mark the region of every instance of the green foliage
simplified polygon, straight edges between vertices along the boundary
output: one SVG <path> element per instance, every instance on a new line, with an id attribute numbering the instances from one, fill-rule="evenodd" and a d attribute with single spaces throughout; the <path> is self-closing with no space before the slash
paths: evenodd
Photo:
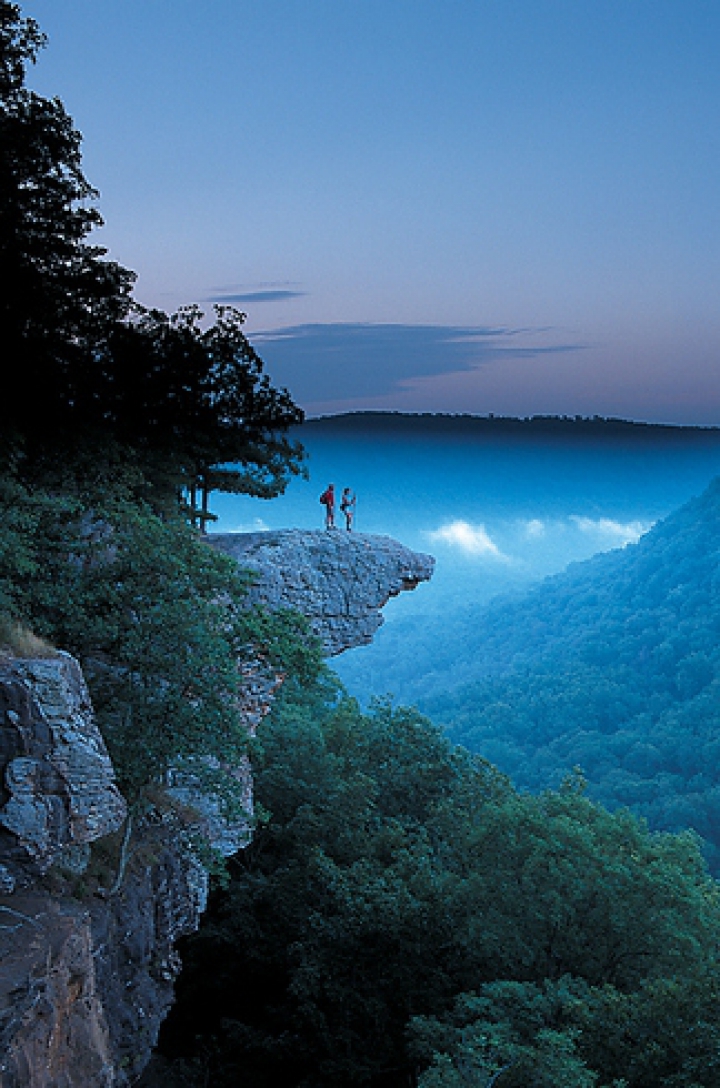
<path id="1" fill-rule="evenodd" d="M 251 644 L 253 657 L 267 662 L 282 677 L 288 691 L 314 682 L 323 668 L 323 651 L 319 640 L 310 636 L 307 621 L 301 614 L 287 609 L 281 609 L 272 613 L 259 606 L 250 611 L 243 611 L 241 617 L 243 634 Z"/>
<path id="2" fill-rule="evenodd" d="M 57 535 L 69 517 L 78 515 L 78 507 L 67 497 L 41 492 L 30 492 L 13 473 L 0 476 L 0 612 L 11 621 L 22 621 L 28 618 L 24 602 L 24 594 L 43 568 L 43 561 L 39 545 L 42 524 L 55 523 Z"/>
<path id="3" fill-rule="evenodd" d="M 584 1007 L 588 996 L 588 987 L 576 980 L 564 979 L 557 983 L 502 982 L 485 985 L 477 994 L 460 995 L 452 1012 L 446 1019 L 417 1018 L 411 1026 L 412 1046 L 418 1057 L 431 1058 L 431 1064 L 419 1078 L 419 1088 L 464 1088 L 469 1085 L 486 1088 L 496 1084 L 512 1088 L 596 1088 L 599 1076 L 590 1069 L 578 1050 L 580 1030 L 573 1022 L 572 1012 Z M 620 1082 L 613 1082 L 616 1088 L 621 1088 Z"/>
<path id="4" fill-rule="evenodd" d="M 309 675 L 318 667 L 318 653 L 296 619 L 250 618 L 242 605 L 246 583 L 230 560 L 211 551 L 179 517 L 183 487 L 191 493 L 189 516 L 205 527 L 209 491 L 217 487 L 267 496 L 278 494 L 301 468 L 303 450 L 284 435 L 303 416 L 286 391 L 275 391 L 242 331 L 244 314 L 218 307 L 213 325 L 201 329 L 201 312 L 191 307 L 172 317 L 133 305 L 130 294 L 134 274 L 104 259 L 105 250 L 87 243 L 89 233 L 103 221 L 93 204 L 98 195 L 82 174 L 79 134 L 59 99 L 45 99 L 26 88 L 26 72 L 46 41 L 34 20 L 22 18 L 18 5 L 0 0 L 0 273 L 4 287 L 0 304 L 4 354 L 13 376 L 13 416 L 0 441 L 0 636 L 17 648 L 22 627 L 79 657 L 124 790 L 135 800 L 183 759 L 216 778 L 223 767 L 237 765 L 247 740 L 238 715 L 239 667 L 257 637 L 270 664 Z M 202 511 L 195 510 L 195 490 L 203 494 Z"/>
<path id="5" fill-rule="evenodd" d="M 293 668 L 310 677 L 320 666 L 319 650 L 300 617 L 255 615 L 243 606 L 248 579 L 231 559 L 217 552 L 179 518 L 163 519 L 121 492 L 88 507 L 77 497 L 26 490 L 16 479 L 0 480 L 3 515 L 0 521 L 0 601 L 8 620 L 27 625 L 36 635 L 76 655 L 83 666 L 98 717 L 125 792 L 132 798 L 139 797 L 150 783 L 161 781 L 170 766 L 199 755 L 212 758 L 205 768 L 217 780 L 219 768 L 236 766 L 246 749 L 247 738 L 238 710 L 241 662 L 254 660 L 259 652 L 279 672 Z M 228 773 L 226 783 L 231 789 L 234 777 Z"/>
<path id="6" fill-rule="evenodd" d="M 483 1085 L 647 1088 L 658 1083 L 711 1088 L 720 1053 L 713 1007 L 720 908 L 717 886 L 707 875 L 694 837 L 654 834 L 628 812 L 610 814 L 589 800 L 577 775 L 558 792 L 520 794 L 492 766 L 457 747 L 417 712 L 380 702 L 366 715 L 324 675 L 320 682 L 282 697 L 253 748 L 257 796 L 263 815 L 253 842 L 236 860 L 228 888 L 216 894 L 207 927 L 185 945 L 178 1000 L 161 1039 L 161 1050 L 181 1068 L 202 1057 L 217 1088 L 246 1081 L 257 1086 L 391 1085 L 420 1084 L 425 1088 Z M 682 1012 L 672 1032 L 667 1025 L 671 992 L 682 1010 L 698 1007 L 697 1021 Z"/>
<path id="7" fill-rule="evenodd" d="M 631 994 L 608 985 L 590 987 L 584 980 L 564 976 L 556 982 L 503 982 L 490 984 L 458 997 L 451 1012 L 441 1018 L 417 1018 L 411 1025 L 411 1048 L 419 1059 L 431 1063 L 419 1078 L 419 1088 L 460 1088 L 465 1085 L 511 1088 L 555 1088 L 559 1085 L 607 1088 L 654 1088 L 658 1085 L 692 1088 L 716 1083 L 720 1061 L 720 1043 L 717 1014 L 718 986 L 715 972 L 699 969 L 696 975 L 644 982 Z"/>

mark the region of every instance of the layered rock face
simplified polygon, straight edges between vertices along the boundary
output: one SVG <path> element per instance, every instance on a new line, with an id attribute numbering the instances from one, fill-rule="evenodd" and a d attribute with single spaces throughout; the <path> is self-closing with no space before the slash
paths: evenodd
<path id="1" fill-rule="evenodd" d="M 94 721 L 88 692 L 78 664 L 68 655 L 60 653 L 51 658 L 0 659 L 0 765 L 4 768 L 0 789 L 0 853 L 5 867 L 0 872 L 0 885 L 11 891 L 15 880 L 46 871 L 60 857 L 82 859 L 91 842 L 119 828 L 126 816 L 125 804 L 116 787 L 114 772 L 104 743 Z"/>
<path id="2" fill-rule="evenodd" d="M 179 845 L 185 829 L 173 808 L 156 808 L 126 840 L 121 830 L 126 811 L 105 746 L 94 722 L 87 690 L 77 662 L 60 652 L 52 657 L 28 660 L 0 657 L 0 1088 L 122 1088 L 133 1083 L 148 1060 L 172 998 L 174 981 L 180 968 L 174 943 L 197 928 L 205 904 L 208 877 L 193 856 Z M 330 656 L 369 641 L 382 620 L 380 610 L 390 597 L 432 576 L 433 559 L 415 554 L 389 538 L 339 533 L 287 531 L 278 533 L 213 535 L 208 541 L 254 572 L 255 582 L 248 603 L 303 611 Z M 249 732 L 253 732 L 269 709 L 278 679 L 261 664 L 245 666 L 242 714 Z M 229 854 L 247 842 L 248 825 L 217 829 L 217 844 Z M 248 767 L 238 768 L 251 808 L 251 784 Z M 213 823 L 212 798 L 202 818 Z"/>
<path id="3" fill-rule="evenodd" d="M 116 786 L 113 768 L 94 719 L 86 685 L 77 663 L 66 653 L 20 661 L 6 656 L 0 660 L 0 892 L 0 1084 L 5 1088 L 39 1084 L 80 1085 L 70 1067 L 77 1065 L 89 1084 L 108 1085 L 113 1058 L 103 1001 L 98 1000 L 98 976 L 89 912 L 74 899 L 55 896 L 48 874 L 63 872 L 67 883 L 86 870 L 91 844 L 117 830 L 126 818 L 126 805 Z"/>

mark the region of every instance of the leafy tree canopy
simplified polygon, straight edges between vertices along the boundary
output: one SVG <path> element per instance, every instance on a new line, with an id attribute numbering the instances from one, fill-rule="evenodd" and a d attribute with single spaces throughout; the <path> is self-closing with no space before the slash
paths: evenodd
<path id="1" fill-rule="evenodd" d="M 664 1084 L 693 1088 L 715 1084 L 720 1054 L 715 1008 L 720 901 L 692 836 L 654 835 L 630 813 L 609 814 L 584 797 L 582 780 L 571 777 L 560 791 L 535 796 L 519 793 L 492 766 L 454 745 L 416 711 L 379 704 L 366 715 L 325 681 L 286 694 L 259 735 L 254 754 L 257 799 L 265 812 L 253 842 L 237 859 L 228 888 L 216 894 L 207 926 L 185 944 L 178 999 L 161 1038 L 161 1082 L 167 1086 L 208 1082 L 221 1087 L 247 1082 L 261 1088 L 420 1085 L 424 1088 L 465 1086 L 643 1088 Z"/>
<path id="2" fill-rule="evenodd" d="M 284 490 L 291 476 L 303 472 L 302 446 L 286 437 L 289 428 L 302 422 L 303 415 L 286 390 L 276 390 L 263 370 L 263 363 L 242 331 L 246 315 L 233 308 L 216 306 L 214 323 L 202 326 L 203 313 L 196 307 L 187 307 L 170 318 L 160 311 L 135 308 L 133 319 L 116 326 L 97 375 L 100 385 L 87 397 L 86 412 L 130 445 L 140 445 L 144 459 L 151 465 L 164 464 L 188 490 L 191 501 L 199 490 L 202 500 L 201 523 L 208 519 L 207 499 L 211 491 L 247 493 L 269 499 Z"/>
<path id="3" fill-rule="evenodd" d="M 13 421 L 24 434 L 52 424 L 58 410 L 72 410 L 94 351 L 103 342 L 109 329 L 128 313 L 133 274 L 105 258 L 105 249 L 87 243 L 89 233 L 103 221 L 93 204 L 97 194 L 82 174 L 79 135 L 60 100 L 40 97 L 25 86 L 25 68 L 34 61 L 45 40 L 34 20 L 22 18 L 18 5 L 0 0 L 0 269 L 3 285 L 0 308 L 6 366 L 11 367 L 14 380 Z"/>
<path id="4" fill-rule="evenodd" d="M 720 480 L 714 480 L 702 495 L 675 511 L 634 544 L 574 565 L 521 596 L 498 598 L 472 619 L 472 628 L 460 624 L 447 636 L 448 647 L 456 647 L 462 676 L 475 676 L 471 683 L 448 684 L 446 675 L 419 705 L 448 728 L 454 740 L 492 760 L 521 787 L 536 790 L 557 785 L 572 767 L 580 766 L 587 777 L 591 796 L 609 806 L 628 805 L 661 830 L 692 828 L 704 837 L 714 872 L 720 871 L 720 779 L 717 771 L 720 754 L 720 630 L 718 604 L 720 588 Z"/>

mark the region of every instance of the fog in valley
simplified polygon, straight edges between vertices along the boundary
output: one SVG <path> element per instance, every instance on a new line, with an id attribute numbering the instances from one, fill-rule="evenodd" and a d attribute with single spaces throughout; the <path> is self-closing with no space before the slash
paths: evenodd
<path id="1" fill-rule="evenodd" d="M 372 644 L 346 653 L 330 662 L 350 693 L 367 709 L 377 700 L 416 707 L 457 743 L 491 761 L 520 789 L 536 793 L 561 787 L 568 775 L 582 774 L 590 797 L 612 810 L 626 806 L 660 830 L 698 832 L 713 872 L 720 872 L 720 802 L 718 705 L 720 668 L 717 609 L 720 544 L 720 430 L 672 428 L 600 420 L 538 419 L 519 421 L 439 416 L 418 417 L 362 415 L 315 421 L 301 430 L 309 454 L 310 480 L 293 482 L 284 498 L 267 503 L 226 497 L 217 502 L 220 530 L 323 526 L 318 494 L 329 481 L 358 492 L 357 531 L 390 535 L 437 558 L 433 580 L 387 604 L 384 623 Z"/>
<path id="2" fill-rule="evenodd" d="M 579 560 L 626 545 L 705 488 L 720 471 L 720 429 L 676 428 L 600 420 L 560 419 L 511 420 L 474 417 L 359 413 L 310 421 L 296 433 L 308 452 L 309 480 L 293 480 L 285 495 L 270 501 L 227 495 L 215 495 L 213 508 L 218 518 L 211 531 L 227 532 L 290 528 L 322 528 L 324 511 L 317 498 L 328 482 L 353 488 L 357 496 L 355 531 L 393 536 L 411 548 L 432 554 L 437 562 L 432 582 L 387 603 L 382 627 L 370 646 L 347 652 L 331 664 L 361 702 L 386 695 L 415 704 L 428 686 L 427 671 L 435 673 L 433 688 L 453 685 L 457 659 L 480 608 L 498 594 L 523 589 Z M 338 510 L 336 523 L 343 532 L 343 520 Z"/>

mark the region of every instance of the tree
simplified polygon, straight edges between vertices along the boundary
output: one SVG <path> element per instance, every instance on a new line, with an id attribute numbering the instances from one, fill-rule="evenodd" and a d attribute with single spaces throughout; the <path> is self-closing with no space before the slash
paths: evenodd
<path id="1" fill-rule="evenodd" d="M 211 517 L 208 498 L 213 490 L 271 498 L 285 490 L 290 477 L 303 472 L 303 447 L 286 436 L 289 428 L 302 422 L 304 416 L 287 391 L 275 389 L 263 369 L 263 363 L 242 330 L 247 315 L 233 308 L 216 306 L 214 323 L 203 327 L 203 313 L 195 306 L 185 307 L 173 316 L 135 306 L 133 320 L 116 325 L 102 361 L 103 381 L 96 393 L 96 403 L 87 405 L 87 415 L 99 419 L 124 442 L 139 448 L 149 465 L 162 466 L 186 492 L 191 516 L 202 528 Z"/>
<path id="2" fill-rule="evenodd" d="M 80 151 L 81 137 L 59 100 L 42 98 L 25 87 L 25 72 L 46 40 L 33 19 L 22 19 L 18 5 L 0 0 L 0 274 L 3 285 L 0 307 L 4 354 L 14 378 L 13 421 L 23 438 L 36 438 L 47 429 L 72 425 L 79 396 L 92 373 L 96 351 L 113 325 L 127 314 L 134 274 L 103 257 L 106 251 L 85 241 L 91 231 L 103 221 L 92 203 L 98 195 L 82 174 Z"/>
<path id="3" fill-rule="evenodd" d="M 263 660 L 271 670 L 312 676 L 320 664 L 320 648 L 301 619 L 293 614 L 272 616 L 247 608 L 245 599 L 249 578 L 230 558 L 210 547 L 178 516 L 161 518 L 136 501 L 128 501 L 115 482 L 116 490 L 86 507 L 75 497 L 28 490 L 11 477 L 0 477 L 0 617 L 32 630 L 39 637 L 76 655 L 83 667 L 98 718 L 125 795 L 135 801 L 186 758 L 209 757 L 231 769 L 237 768 L 246 751 L 247 731 L 237 705 L 242 690 L 242 663 Z M 233 789 L 232 773 L 225 784 Z"/>

